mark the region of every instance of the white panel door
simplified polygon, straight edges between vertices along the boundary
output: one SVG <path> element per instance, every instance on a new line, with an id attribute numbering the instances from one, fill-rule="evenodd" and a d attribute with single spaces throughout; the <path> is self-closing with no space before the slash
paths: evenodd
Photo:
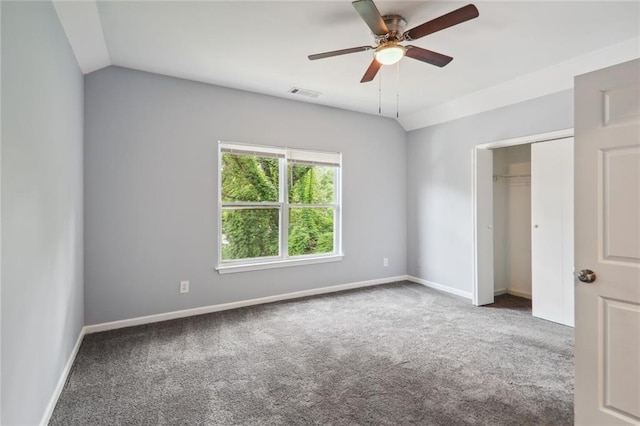
<path id="1" fill-rule="evenodd" d="M 532 314 L 537 317 L 571 326 L 574 326 L 574 283 L 573 268 L 574 264 L 573 247 L 574 213 L 573 206 L 574 200 L 573 137 L 531 144 L 531 208 L 532 228 L 531 235 L 532 259 Z"/>
<path id="2" fill-rule="evenodd" d="M 640 425 L 640 60 L 636 60 L 577 77 L 575 83 L 575 192 L 575 245 L 576 267 L 579 279 L 576 288 L 575 369 L 575 422 L 579 425 Z"/>
<path id="3" fill-rule="evenodd" d="M 493 248 L 493 151 L 486 149 L 474 149 L 474 174 L 475 178 L 474 193 L 476 210 L 474 213 L 476 246 L 475 261 L 475 279 L 477 284 L 474 288 L 472 303 L 477 306 L 494 303 L 494 271 Z"/>

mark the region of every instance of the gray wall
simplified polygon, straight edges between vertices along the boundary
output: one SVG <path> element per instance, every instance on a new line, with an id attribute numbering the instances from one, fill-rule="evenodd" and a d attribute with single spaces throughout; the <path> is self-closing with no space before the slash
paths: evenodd
<path id="1" fill-rule="evenodd" d="M 85 296 L 86 324 L 93 324 L 328 286 L 406 274 L 406 132 L 393 120 L 276 98 L 116 67 L 110 67 L 85 76 Z M 218 140 L 343 152 L 343 244 L 345 259 L 340 262 L 222 275 L 213 270 L 217 257 L 216 201 Z M 179 280 L 190 280 L 190 293 L 179 295 Z M 382 257 L 389 257 L 389 267 L 383 267 Z"/>
<path id="2" fill-rule="evenodd" d="M 473 272 L 472 249 L 473 230 L 472 226 L 471 165 L 473 147 L 478 144 L 559 130 L 573 127 L 573 92 L 570 90 L 449 122 L 410 132 L 408 136 L 407 160 L 408 174 L 408 260 L 408 273 L 413 276 L 471 294 Z"/>
<path id="3" fill-rule="evenodd" d="M 4 425 L 32 425 L 40 422 L 83 325 L 83 203 L 82 199 L 83 101 L 83 79 L 51 2 L 13 2 L 1 1 L 2 59 L 2 141 L 1 178 L 2 266 L 1 270 L 2 416 L 0 423 Z"/>

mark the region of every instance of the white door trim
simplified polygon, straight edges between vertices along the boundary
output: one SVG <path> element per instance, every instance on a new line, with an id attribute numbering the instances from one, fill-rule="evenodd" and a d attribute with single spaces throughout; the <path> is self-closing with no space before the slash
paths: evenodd
<path id="1" fill-rule="evenodd" d="M 493 164 L 493 152 L 488 149 L 476 149 L 472 151 L 473 157 L 472 162 L 473 170 L 472 175 L 473 223 L 473 244 L 474 252 L 483 254 L 472 258 L 474 263 L 473 273 L 475 285 L 472 292 L 472 302 L 475 307 L 494 303 L 493 232 L 493 215 L 483 214 L 487 209 L 493 211 L 493 182 L 492 178 Z"/>
<path id="2" fill-rule="evenodd" d="M 574 129 L 572 128 L 562 130 L 514 138 L 479 144 L 474 147 L 477 149 L 494 149 L 504 147 L 541 142 L 572 137 L 574 136 Z"/>
<path id="3" fill-rule="evenodd" d="M 477 233 L 477 223 L 483 223 L 492 220 L 493 210 L 482 212 L 482 213 L 492 217 L 485 217 L 481 218 L 477 217 L 477 199 L 475 191 L 476 185 L 478 178 L 475 164 L 472 160 L 472 169 L 471 173 L 472 179 L 472 200 L 473 218 L 472 229 L 474 237 L 474 241 L 472 247 L 472 257 L 474 264 L 472 276 L 472 289 L 473 301 L 477 301 L 481 299 L 478 277 L 476 270 L 476 266 L 481 264 L 483 253 L 478 248 L 478 242 L 475 236 Z M 505 147 L 569 138 L 574 136 L 574 128 L 569 128 L 562 130 L 514 138 L 479 144 L 474 147 L 472 153 L 472 158 L 476 158 L 478 149 L 495 149 Z"/>

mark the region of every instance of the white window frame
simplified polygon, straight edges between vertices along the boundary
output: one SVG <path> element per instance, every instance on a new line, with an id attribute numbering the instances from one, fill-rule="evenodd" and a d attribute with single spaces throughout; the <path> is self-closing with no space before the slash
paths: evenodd
<path id="1" fill-rule="evenodd" d="M 338 261 L 343 260 L 342 243 L 342 153 L 284 148 L 222 141 L 218 141 L 218 174 L 217 205 L 218 241 L 217 247 L 218 255 L 216 271 L 221 274 L 277 268 Z M 232 206 L 258 208 L 278 207 L 280 212 L 279 247 L 279 255 L 266 257 L 231 260 L 222 261 L 222 216 L 223 208 Z M 236 152 L 240 154 L 275 157 L 279 159 L 279 200 L 275 202 L 249 203 L 222 203 L 222 157 L 223 153 L 230 153 Z M 334 238 L 333 245 L 334 249 L 333 253 L 291 256 L 288 253 L 289 211 L 290 207 L 319 207 L 334 208 Z M 300 164 L 327 165 L 334 166 L 334 204 L 289 204 L 287 170 L 288 162 Z"/>

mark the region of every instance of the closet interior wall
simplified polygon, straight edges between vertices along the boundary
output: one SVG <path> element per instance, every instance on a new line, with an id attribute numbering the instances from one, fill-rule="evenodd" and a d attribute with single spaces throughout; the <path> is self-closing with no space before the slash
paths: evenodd
<path id="1" fill-rule="evenodd" d="M 532 289 L 531 220 L 531 146 L 527 144 L 495 149 L 493 153 L 493 164 L 494 184 L 493 191 L 494 213 L 493 223 L 494 237 L 494 290 L 496 295 L 507 293 L 531 299 Z"/>

